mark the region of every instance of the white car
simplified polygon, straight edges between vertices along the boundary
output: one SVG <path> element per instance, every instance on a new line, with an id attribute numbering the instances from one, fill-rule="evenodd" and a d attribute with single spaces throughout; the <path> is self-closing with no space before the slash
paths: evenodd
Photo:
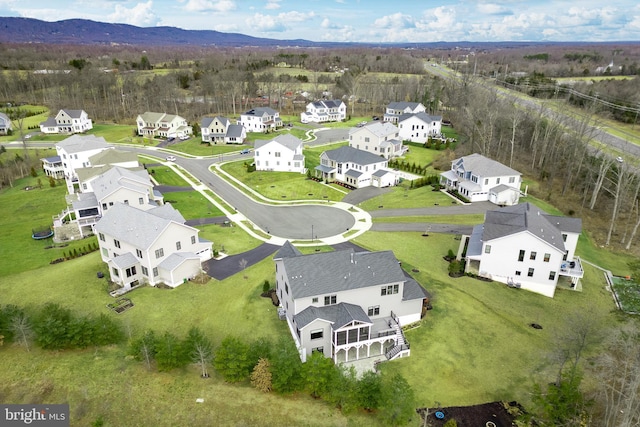
<path id="1" fill-rule="evenodd" d="M 172 155 L 166 157 L 166 161 L 173 162 L 176 160 L 176 157 Z"/>

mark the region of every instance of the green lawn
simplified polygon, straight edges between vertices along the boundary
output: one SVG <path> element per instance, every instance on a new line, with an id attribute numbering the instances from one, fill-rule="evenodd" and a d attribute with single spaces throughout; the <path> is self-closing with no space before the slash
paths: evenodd
<path id="1" fill-rule="evenodd" d="M 179 186 L 190 186 L 187 182 L 173 171 L 169 166 L 161 165 L 157 165 L 155 166 L 149 166 L 148 171 L 151 175 L 160 185 Z"/>
<path id="2" fill-rule="evenodd" d="M 640 313 L 640 285 L 634 280 L 629 280 L 623 277 L 613 276 L 613 287 L 623 311 L 636 314 Z"/>
<path id="3" fill-rule="evenodd" d="M 439 223 L 451 224 L 472 225 L 483 223 L 484 219 L 484 214 L 464 214 L 462 215 L 436 215 L 414 216 L 390 217 L 377 217 L 372 219 L 374 223 Z"/>
<path id="4" fill-rule="evenodd" d="M 176 192 L 167 192 L 163 193 L 165 202 L 171 203 L 173 207 L 180 211 L 183 217 L 188 220 L 193 219 L 213 217 L 225 215 L 220 210 L 197 191 L 193 190 L 194 191 Z"/>
<path id="5" fill-rule="evenodd" d="M 369 211 L 381 209 L 380 206 L 387 209 L 400 208 L 416 208 L 427 207 L 444 206 L 456 204 L 454 200 L 440 191 L 433 191 L 433 187 L 429 186 L 425 186 L 414 189 L 410 189 L 403 186 L 392 187 L 391 192 L 388 192 L 359 204 L 362 209 Z"/>
<path id="6" fill-rule="evenodd" d="M 196 156 L 207 156 L 222 155 L 226 153 L 241 151 L 247 145 L 233 144 L 217 144 L 211 145 L 207 143 L 202 143 L 201 137 L 193 137 L 188 140 L 178 142 L 167 147 L 168 149 Z"/>
<path id="7" fill-rule="evenodd" d="M 134 135 L 134 131 L 136 130 L 135 126 L 110 124 L 100 124 L 94 123 L 92 129 L 86 133 L 92 134 L 98 137 L 103 137 L 106 141 L 114 143 L 119 142 L 124 142 L 129 143 Z"/>
<path id="8" fill-rule="evenodd" d="M 255 248 L 262 244 L 263 242 L 254 238 L 235 225 L 229 226 L 224 226 L 216 224 L 209 224 L 195 227 L 201 230 L 199 236 L 213 242 L 213 249 L 228 255 L 233 255 L 245 252 Z"/>

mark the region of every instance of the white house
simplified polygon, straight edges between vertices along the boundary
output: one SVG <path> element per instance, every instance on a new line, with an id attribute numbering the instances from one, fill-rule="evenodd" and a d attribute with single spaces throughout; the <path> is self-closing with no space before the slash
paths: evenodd
<path id="1" fill-rule="evenodd" d="M 495 204 L 508 206 L 518 204 L 520 195 L 521 173 L 498 162 L 476 153 L 453 160 L 451 170 L 444 172 L 440 174 L 440 182 L 447 190 L 456 191 L 472 202 L 483 201 L 489 201 Z"/>
<path id="2" fill-rule="evenodd" d="M 570 288 L 575 289 L 583 275 L 583 270 L 580 258 L 576 256 L 575 252 L 582 225 L 580 219 L 550 215 L 528 202 L 486 212 L 484 223 L 476 226 L 468 240 L 465 270 L 510 286 L 529 290 L 553 298 L 560 277 L 566 277 Z M 462 239 L 462 245 L 467 239 Z"/>
<path id="3" fill-rule="evenodd" d="M 385 111 L 384 118 L 383 118 L 385 122 L 389 122 L 397 124 L 399 119 L 401 115 L 406 114 L 415 114 L 427 111 L 423 104 L 414 102 L 392 102 L 387 105 Z"/>
<path id="4" fill-rule="evenodd" d="M 340 251 L 302 255 L 291 243 L 287 242 L 274 256 L 276 271 L 276 293 L 303 363 L 312 352 L 320 352 L 337 363 L 349 362 L 367 358 L 375 358 L 382 361 L 410 355 L 410 348 L 404 337 L 401 327 L 421 320 L 429 304 L 429 295 L 415 280 L 405 275 L 392 251 L 370 252 L 356 252 L 352 249 Z"/>
<path id="5" fill-rule="evenodd" d="M 403 155 L 406 150 L 399 136 L 399 130 L 394 124 L 377 121 L 373 121 L 361 127 L 351 128 L 349 132 L 349 146 L 359 150 L 362 150 L 389 159 Z"/>
<path id="6" fill-rule="evenodd" d="M 301 113 L 300 119 L 302 123 L 312 123 L 337 122 L 345 120 L 347 108 L 345 103 L 338 99 L 333 100 L 321 100 L 307 104 L 306 111 Z"/>
<path id="7" fill-rule="evenodd" d="M 174 288 L 202 272 L 201 263 L 211 258 L 212 242 L 198 238 L 199 230 L 186 225 L 183 216 L 168 203 L 145 211 L 123 203 L 116 203 L 108 209 L 94 227 L 94 231 L 97 236 L 102 260 L 107 264 L 111 280 L 121 285 L 123 293 L 140 284 L 149 283 L 152 287 L 162 283 Z"/>
<path id="8" fill-rule="evenodd" d="M 413 114 L 413 113 L 401 115 L 398 120 L 399 135 L 401 139 L 421 143 L 425 143 L 429 137 L 432 137 L 441 135 L 442 117 L 440 116 L 431 116 L 424 112 Z"/>
<path id="9" fill-rule="evenodd" d="M 11 130 L 12 132 L 12 123 L 9 117 L 4 113 L 0 112 L 0 135 L 7 135 Z"/>
<path id="10" fill-rule="evenodd" d="M 114 148 L 101 137 L 97 137 L 93 135 L 74 135 L 56 144 L 56 151 L 61 160 L 68 191 L 71 194 L 78 190 L 78 181 L 76 169 L 90 167 L 91 165 L 89 158 L 103 151 Z M 52 169 L 52 173 L 57 172 Z M 55 161 L 52 167 L 55 167 Z"/>
<path id="11" fill-rule="evenodd" d="M 337 181 L 354 188 L 360 188 L 369 186 L 384 187 L 398 184 L 398 176 L 387 168 L 388 164 L 388 160 L 365 151 L 348 146 L 344 146 L 337 149 L 325 151 L 320 156 L 320 164 L 315 168 L 317 177 L 325 181 Z"/>
<path id="12" fill-rule="evenodd" d="M 220 116 L 203 118 L 201 122 L 201 128 L 202 142 L 207 142 L 211 144 L 216 144 L 220 143 L 229 144 L 242 144 L 246 138 L 246 130 L 242 125 L 236 124 L 232 124 L 228 118 Z"/>
<path id="13" fill-rule="evenodd" d="M 84 110 L 77 110 L 61 109 L 55 117 L 50 117 L 45 121 L 40 123 L 40 129 L 42 133 L 48 134 L 71 133 L 82 133 L 92 129 L 92 121 Z"/>
<path id="14" fill-rule="evenodd" d="M 256 140 L 254 144 L 254 159 L 256 170 L 263 171 L 297 172 L 302 173 L 306 173 L 305 162 L 305 158 L 303 154 L 303 142 L 295 136 L 287 133 L 278 136 L 271 140 Z"/>
<path id="15" fill-rule="evenodd" d="M 183 138 L 187 137 L 193 133 L 191 125 L 189 127 L 187 120 L 177 115 L 163 113 L 149 112 L 145 112 L 137 117 L 136 121 L 137 125 L 137 131 L 138 135 L 148 137 L 179 138 Z"/>
<path id="16" fill-rule="evenodd" d="M 282 126 L 282 121 L 279 116 L 279 112 L 269 107 L 257 107 L 241 114 L 238 123 L 244 127 L 247 132 L 265 132 L 268 130 L 274 130 Z"/>

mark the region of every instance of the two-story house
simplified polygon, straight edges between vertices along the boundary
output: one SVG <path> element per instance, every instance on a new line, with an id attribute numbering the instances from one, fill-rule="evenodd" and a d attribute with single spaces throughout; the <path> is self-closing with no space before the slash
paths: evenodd
<path id="1" fill-rule="evenodd" d="M 57 153 L 62 163 L 63 172 L 69 194 L 71 194 L 78 190 L 78 178 L 76 172 L 77 169 L 90 167 L 91 165 L 89 158 L 103 151 L 114 148 L 101 137 L 97 137 L 93 135 L 74 135 L 57 143 L 55 147 Z M 52 166 L 51 173 L 59 173 L 59 168 L 56 161 L 48 163 Z"/>
<path id="2" fill-rule="evenodd" d="M 400 117 L 404 114 L 415 114 L 427 111 L 423 104 L 414 102 L 401 102 L 390 102 L 386 107 L 383 119 L 385 122 L 389 122 L 394 124 L 398 123 Z"/>
<path id="3" fill-rule="evenodd" d="M 476 153 L 453 160 L 451 170 L 444 172 L 440 174 L 440 184 L 450 191 L 456 191 L 471 202 L 484 201 L 489 201 L 495 204 L 507 206 L 518 204 L 520 195 L 521 173 L 498 162 Z"/>
<path id="4" fill-rule="evenodd" d="M 7 135 L 11 130 L 12 132 L 12 123 L 9 117 L 4 113 L 0 112 L 0 135 Z"/>
<path id="5" fill-rule="evenodd" d="M 351 128 L 349 132 L 349 146 L 359 150 L 363 150 L 386 159 L 401 156 L 405 153 L 406 149 L 403 145 L 399 135 L 399 130 L 394 124 L 377 121 L 373 121 L 361 127 Z"/>
<path id="6" fill-rule="evenodd" d="M 242 125 L 236 124 L 232 124 L 228 118 L 220 116 L 203 118 L 201 122 L 201 128 L 202 142 L 207 142 L 210 144 L 216 144 L 220 143 L 227 144 L 242 144 L 246 138 L 246 130 Z"/>
<path id="7" fill-rule="evenodd" d="M 306 107 L 306 111 L 301 113 L 300 117 L 301 123 L 312 123 L 337 122 L 345 120 L 347 108 L 345 103 L 338 99 L 333 100 L 322 100 L 309 103 Z"/>
<path id="8" fill-rule="evenodd" d="M 138 135 L 148 137 L 177 138 L 187 138 L 193 134 L 192 127 L 188 125 L 187 120 L 180 116 L 171 114 L 151 112 L 145 112 L 137 117 L 136 122 Z"/>
<path id="9" fill-rule="evenodd" d="M 71 133 L 82 133 L 92 129 L 92 121 L 84 110 L 79 110 L 61 109 L 55 117 L 50 117 L 45 121 L 40 123 L 40 129 L 42 133 L 48 134 Z"/>
<path id="10" fill-rule="evenodd" d="M 142 210 L 130 205 L 118 202 L 105 211 L 102 217 L 94 226 L 94 231 L 97 236 L 102 260 L 107 264 L 111 280 L 122 286 L 121 291 L 126 292 L 134 287 L 145 283 L 154 286 L 162 283 L 171 287 L 175 287 L 198 275 L 202 271 L 201 263 L 211 258 L 212 242 L 199 238 L 199 230 L 185 224 L 185 218 L 168 203 L 148 210 Z"/>
<path id="11" fill-rule="evenodd" d="M 576 289 L 583 274 L 582 263 L 575 253 L 582 225 L 580 219 L 550 215 L 530 203 L 524 203 L 486 212 L 484 223 L 474 227 L 472 234 L 468 239 L 465 264 L 466 271 L 518 288 L 526 289 L 549 297 L 553 297 L 560 278 L 565 278 L 569 289 Z M 461 245 L 467 240 L 462 238 Z"/>
<path id="12" fill-rule="evenodd" d="M 396 185 L 399 180 L 395 173 L 388 169 L 388 160 L 383 157 L 377 156 L 366 151 L 361 150 L 348 146 L 344 146 L 333 150 L 327 150 L 320 155 L 320 163 L 315 169 L 317 177 L 325 181 L 337 181 L 354 188 L 360 188 L 369 186 L 384 187 Z"/>
<path id="13" fill-rule="evenodd" d="M 291 243 L 287 242 L 274 256 L 276 272 L 276 293 L 303 363 L 312 352 L 318 352 L 338 363 L 348 362 L 368 358 L 375 358 L 381 361 L 410 355 L 410 347 L 403 334 L 401 327 L 421 320 L 425 313 L 429 302 L 429 295 L 416 281 L 404 273 L 392 251 L 370 252 L 356 252 L 352 249 L 340 251 L 303 255 Z"/>
<path id="14" fill-rule="evenodd" d="M 428 138 L 441 135 L 442 116 L 431 116 L 424 112 L 414 114 L 412 113 L 401 115 L 398 120 L 399 135 L 402 140 L 423 143 L 427 142 Z"/>
<path id="15" fill-rule="evenodd" d="M 265 132 L 269 130 L 274 130 L 282 126 L 282 121 L 279 116 L 279 112 L 269 107 L 256 107 L 241 114 L 237 123 L 243 126 L 247 132 Z"/>
<path id="16" fill-rule="evenodd" d="M 254 144 L 254 159 L 256 170 L 261 171 L 272 171 L 289 172 L 306 173 L 305 158 L 303 154 L 303 142 L 295 136 L 287 133 L 278 136 L 271 140 L 256 140 Z"/>

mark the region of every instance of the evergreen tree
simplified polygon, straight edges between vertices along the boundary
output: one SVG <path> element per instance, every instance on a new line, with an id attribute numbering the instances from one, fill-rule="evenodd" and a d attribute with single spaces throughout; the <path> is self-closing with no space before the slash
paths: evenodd
<path id="1" fill-rule="evenodd" d="M 377 410 L 382 400 L 382 381 L 380 376 L 376 373 L 372 371 L 367 371 L 362 376 L 359 381 L 356 389 L 357 399 L 359 406 L 369 411 Z"/>
<path id="2" fill-rule="evenodd" d="M 334 376 L 340 374 L 331 358 L 326 358 L 322 352 L 314 352 L 307 359 L 302 368 L 302 376 L 305 384 L 305 388 L 314 398 L 323 397 L 328 394 L 330 386 L 335 383 Z"/>
<path id="3" fill-rule="evenodd" d="M 292 340 L 288 337 L 283 336 L 278 341 L 273 350 L 273 355 L 271 360 L 271 370 L 272 374 L 273 390 L 280 393 L 289 393 L 302 390 L 303 384 L 301 373 L 302 371 L 302 365 L 298 351 Z"/>
<path id="4" fill-rule="evenodd" d="M 251 374 L 251 383 L 254 387 L 260 391 L 265 392 L 270 392 L 272 388 L 272 375 L 270 371 L 270 364 L 269 360 L 264 358 L 260 358 L 258 362 L 254 368 Z"/>
<path id="5" fill-rule="evenodd" d="M 382 380 L 383 384 L 378 416 L 383 421 L 384 425 L 391 426 L 405 425 L 411 421 L 415 414 L 416 401 L 414 393 L 406 379 L 399 374 L 395 374 L 391 376 L 383 375 Z"/>
<path id="6" fill-rule="evenodd" d="M 180 342 L 177 337 L 169 332 L 165 332 L 163 336 L 156 341 L 156 358 L 157 366 L 159 371 L 166 371 L 180 367 L 182 367 L 186 365 L 188 361 Z"/>
<path id="7" fill-rule="evenodd" d="M 157 338 L 155 332 L 152 330 L 146 330 L 143 336 L 133 341 L 129 348 L 129 354 L 133 356 L 137 360 L 145 362 L 147 369 L 151 369 L 152 362 L 155 361 L 157 342 Z"/>
<path id="8" fill-rule="evenodd" d="M 228 336 L 222 341 L 221 346 L 215 353 L 214 360 L 214 367 L 223 377 L 228 382 L 238 382 L 246 380 L 249 376 L 254 366 L 249 357 L 249 346 L 236 337 Z"/>

